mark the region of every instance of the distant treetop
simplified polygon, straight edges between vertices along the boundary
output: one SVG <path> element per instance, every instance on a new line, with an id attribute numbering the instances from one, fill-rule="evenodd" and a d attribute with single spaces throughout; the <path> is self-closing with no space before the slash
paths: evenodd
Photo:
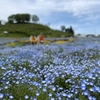
<path id="1" fill-rule="evenodd" d="M 31 15 L 29 14 L 12 14 L 14 15 L 10 15 L 8 18 L 8 23 L 29 23 L 31 19 Z M 36 23 L 40 20 L 39 19 L 37 15 L 33 15 L 32 17 L 32 21 L 35 23 Z"/>

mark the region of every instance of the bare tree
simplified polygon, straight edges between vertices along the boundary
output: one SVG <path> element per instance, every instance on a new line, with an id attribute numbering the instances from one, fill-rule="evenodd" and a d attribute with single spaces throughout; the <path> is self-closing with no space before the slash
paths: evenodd
<path id="1" fill-rule="evenodd" d="M 63 24 L 61 27 L 62 32 L 63 30 L 64 32 L 66 28 Z"/>
<path id="2" fill-rule="evenodd" d="M 35 23 L 37 23 L 39 21 L 39 17 L 37 15 L 33 15 L 32 17 L 32 21 Z"/>

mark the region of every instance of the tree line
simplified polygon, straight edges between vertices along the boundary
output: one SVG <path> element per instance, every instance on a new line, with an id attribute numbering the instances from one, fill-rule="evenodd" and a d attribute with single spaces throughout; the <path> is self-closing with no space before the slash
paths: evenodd
<path id="1" fill-rule="evenodd" d="M 8 23 L 29 23 L 32 19 L 32 22 L 37 23 L 39 21 L 39 17 L 37 15 L 23 14 L 13 14 L 9 16 L 8 17 Z"/>
<path id="2" fill-rule="evenodd" d="M 71 25 L 69 28 L 67 28 L 63 25 L 62 24 L 61 29 L 62 31 L 67 33 L 71 35 L 72 36 L 74 36 L 74 31 Z"/>

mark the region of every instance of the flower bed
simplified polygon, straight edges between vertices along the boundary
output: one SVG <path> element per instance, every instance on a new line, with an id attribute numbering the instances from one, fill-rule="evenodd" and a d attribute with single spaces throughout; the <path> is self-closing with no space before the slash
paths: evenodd
<path id="1" fill-rule="evenodd" d="M 38 45 L 32 46 L 34 45 L 28 45 L 20 47 L 13 47 L 15 48 L 5 46 L 3 49 L 0 49 L 0 99 L 5 100 L 99 100 L 100 96 L 100 46 L 98 42 L 95 43 L 92 41 L 84 42 L 77 42 L 61 44 L 57 44 L 55 43 L 47 45 Z"/>

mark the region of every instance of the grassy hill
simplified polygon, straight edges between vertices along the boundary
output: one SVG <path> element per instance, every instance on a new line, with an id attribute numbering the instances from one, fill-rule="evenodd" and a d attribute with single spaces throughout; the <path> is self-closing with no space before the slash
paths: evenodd
<path id="1" fill-rule="evenodd" d="M 36 36 L 40 34 L 42 32 L 43 33 L 45 37 L 68 37 L 69 35 L 69 34 L 58 30 L 54 30 L 50 28 L 47 26 L 40 24 L 26 23 L 28 24 L 8 24 L 8 23 L 4 25 L 0 25 L 0 37 L 28 37 L 32 34 L 35 34 Z M 7 31 L 9 33 L 4 33 L 4 31 Z"/>

